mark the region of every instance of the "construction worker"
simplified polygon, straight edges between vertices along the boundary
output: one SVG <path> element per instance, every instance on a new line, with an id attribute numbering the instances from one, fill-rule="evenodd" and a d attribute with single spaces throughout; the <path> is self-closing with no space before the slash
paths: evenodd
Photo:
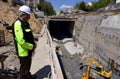
<path id="1" fill-rule="evenodd" d="M 12 24 L 12 28 L 14 40 L 16 49 L 16 51 L 20 60 L 20 72 L 19 79 L 35 79 L 35 76 L 31 75 L 30 71 L 31 63 L 32 53 L 34 50 L 36 46 L 34 40 L 34 38 L 32 32 L 30 28 L 30 26 L 28 22 L 28 21 L 30 18 L 31 10 L 28 6 L 24 5 L 20 7 L 19 10 L 18 15 L 18 19 Z"/>

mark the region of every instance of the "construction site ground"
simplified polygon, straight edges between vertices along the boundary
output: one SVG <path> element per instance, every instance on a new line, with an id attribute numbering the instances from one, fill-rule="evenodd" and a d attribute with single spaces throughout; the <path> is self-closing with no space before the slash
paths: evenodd
<path id="1" fill-rule="evenodd" d="M 47 36 L 45 32 L 44 34 L 41 38 L 40 36 L 39 39 L 37 43 L 37 46 L 34 53 L 32 58 L 33 60 L 32 59 L 31 73 L 37 75 L 37 79 L 48 79 L 48 75 L 49 75 L 51 71 L 50 60 L 50 54 L 48 53 L 50 53 L 48 49 L 49 49 L 47 45 Z"/>

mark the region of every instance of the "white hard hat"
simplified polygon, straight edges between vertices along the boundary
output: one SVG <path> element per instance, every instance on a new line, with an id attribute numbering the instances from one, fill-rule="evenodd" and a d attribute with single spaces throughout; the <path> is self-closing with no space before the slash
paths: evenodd
<path id="1" fill-rule="evenodd" d="M 28 14 L 31 14 L 32 12 L 30 8 L 31 7 L 29 7 L 25 5 L 24 5 L 20 7 L 19 10 L 20 11 L 24 12 Z"/>

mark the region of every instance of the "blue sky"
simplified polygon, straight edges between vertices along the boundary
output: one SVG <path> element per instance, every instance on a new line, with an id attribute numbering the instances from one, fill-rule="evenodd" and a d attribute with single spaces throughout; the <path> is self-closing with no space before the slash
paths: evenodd
<path id="1" fill-rule="evenodd" d="M 56 12 L 60 10 L 64 10 L 65 7 L 74 7 L 75 4 L 82 1 L 88 2 L 99 1 L 97 0 L 45 0 L 51 2 L 53 6 L 56 11 Z"/>

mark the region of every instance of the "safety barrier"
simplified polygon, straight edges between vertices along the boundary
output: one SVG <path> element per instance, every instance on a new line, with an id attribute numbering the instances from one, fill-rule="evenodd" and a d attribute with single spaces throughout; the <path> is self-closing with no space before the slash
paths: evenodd
<path id="1" fill-rule="evenodd" d="M 43 26 L 46 27 L 46 31 L 48 36 L 48 43 L 50 47 L 50 53 L 51 67 L 51 78 L 48 79 L 64 79 L 61 67 L 60 66 L 59 60 L 58 60 L 55 49 L 56 47 L 52 40 L 52 39 L 49 32 L 47 28 L 47 25 Z"/>

